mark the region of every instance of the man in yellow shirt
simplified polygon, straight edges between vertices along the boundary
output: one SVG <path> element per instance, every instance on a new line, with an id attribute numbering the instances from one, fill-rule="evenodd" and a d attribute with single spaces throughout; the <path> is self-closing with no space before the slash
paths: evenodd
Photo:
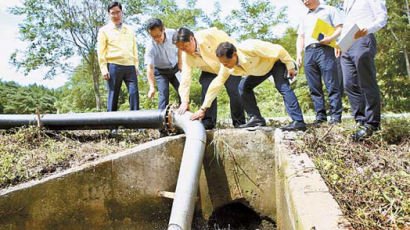
<path id="1" fill-rule="evenodd" d="M 218 77 L 214 79 L 209 87 L 201 109 L 192 115 L 191 119 L 201 119 L 209 106 L 217 95 L 223 84 L 228 80 L 230 75 L 247 76 L 241 80 L 239 87 L 239 91 L 244 107 L 250 118 L 249 122 L 239 127 L 243 128 L 259 126 L 266 126 L 265 120 L 262 116 L 258 107 L 253 89 L 258 85 L 271 76 L 273 76 L 276 87 L 283 97 L 287 111 L 293 122 L 286 126 L 280 128 L 283 130 L 289 131 L 296 130 L 306 130 L 306 125 L 304 122 L 302 113 L 297 99 L 293 91 L 290 87 L 288 76 L 292 77 L 296 77 L 295 63 L 288 53 L 282 46 L 258 40 L 252 39 L 245 41 L 236 47 L 231 42 L 223 42 L 217 46 L 216 55 L 223 66 Z"/>
<path id="2" fill-rule="evenodd" d="M 183 113 L 189 109 L 189 97 L 192 78 L 193 68 L 198 66 L 202 71 L 199 80 L 202 87 L 201 98 L 201 103 L 202 103 L 209 85 L 217 75 L 221 68 L 219 61 L 215 55 L 215 51 L 219 43 L 227 41 L 234 42 L 226 33 L 220 30 L 213 28 L 202 30 L 195 33 L 186 28 L 181 27 L 173 37 L 173 43 L 182 51 L 182 64 L 181 81 L 179 89 L 179 93 L 181 98 L 181 105 L 178 112 Z M 232 76 L 224 83 L 230 98 L 230 103 L 231 115 L 234 127 L 238 127 L 240 125 L 245 123 L 245 117 L 243 107 L 239 95 L 238 88 L 241 78 L 238 76 Z M 215 99 L 210 105 L 203 118 L 202 121 L 206 129 L 211 129 L 215 127 L 217 116 L 217 104 Z"/>
<path id="3" fill-rule="evenodd" d="M 131 28 L 122 22 L 123 14 L 121 3 L 113 2 L 108 5 L 108 12 L 111 22 L 101 28 L 100 29 L 98 35 L 98 58 L 101 71 L 104 79 L 107 80 L 108 94 L 107 111 L 117 111 L 119 93 L 121 88 L 122 82 L 124 81 L 128 89 L 129 97 L 130 110 L 139 110 L 138 79 L 137 80 L 138 71 L 138 55 L 135 35 Z"/>

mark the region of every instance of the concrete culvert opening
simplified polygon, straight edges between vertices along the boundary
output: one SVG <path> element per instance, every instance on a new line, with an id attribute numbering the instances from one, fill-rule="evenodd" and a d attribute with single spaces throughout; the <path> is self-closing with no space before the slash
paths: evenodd
<path id="1" fill-rule="evenodd" d="M 264 230 L 271 230 L 276 229 L 276 223 L 268 218 L 261 217 L 256 211 L 246 205 L 246 201 L 242 200 L 237 200 L 218 208 L 213 212 L 208 221 L 208 230 L 220 230 L 224 229 L 235 230 L 253 230 L 257 229 Z"/>
<path id="2" fill-rule="evenodd" d="M 170 136 L 139 145 L 135 148 L 111 155 L 38 181 L 31 182 L 0 191 L 0 229 L 20 229 L 43 230 L 66 229 L 85 229 L 89 230 L 112 229 L 163 230 L 170 226 L 171 197 L 160 196 L 158 191 L 174 193 L 183 155 L 185 136 Z M 288 145 L 282 144 L 281 140 L 287 141 L 280 132 L 260 131 L 250 132 L 246 130 L 220 130 L 208 133 L 205 153 L 199 180 L 198 195 L 195 199 L 195 214 L 192 225 L 188 223 L 184 230 L 234 230 L 313 229 L 346 229 L 338 227 L 342 216 L 331 197 L 324 183 L 317 183 L 321 176 L 316 172 L 312 172 L 313 164 L 306 155 L 296 156 L 289 153 Z"/>

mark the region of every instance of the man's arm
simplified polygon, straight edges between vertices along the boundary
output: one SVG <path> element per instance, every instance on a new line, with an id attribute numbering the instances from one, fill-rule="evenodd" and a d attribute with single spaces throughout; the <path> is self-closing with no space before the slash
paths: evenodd
<path id="1" fill-rule="evenodd" d="M 385 2 L 381 0 L 376 0 L 370 1 L 368 0 L 369 5 L 371 6 L 371 10 L 376 18 L 376 19 L 372 25 L 367 28 L 369 34 L 370 33 L 374 33 L 381 29 L 382 28 L 387 24 L 387 17 L 388 19 L 387 10 L 385 4 Z"/>
<path id="2" fill-rule="evenodd" d="M 178 50 L 178 67 L 179 71 L 182 71 L 182 52 L 179 48 Z"/>
<path id="3" fill-rule="evenodd" d="M 269 42 L 260 41 L 258 40 L 254 40 L 256 41 L 251 44 L 253 50 L 258 56 L 268 58 L 278 59 L 285 64 L 288 70 L 294 69 L 295 68 L 294 64 L 295 62 L 291 56 L 289 54 L 282 46 L 277 44 L 273 44 Z"/>
<path id="4" fill-rule="evenodd" d="M 148 41 L 145 46 L 146 47 L 144 57 L 145 63 L 147 70 L 147 78 L 150 88 L 149 87 L 148 97 L 152 99 L 154 97 L 155 93 L 155 86 L 154 67 L 154 60 L 155 54 L 152 46 L 150 42 L 151 41 Z"/>
<path id="5" fill-rule="evenodd" d="M 291 56 L 289 54 L 281 45 L 269 43 L 270 42 L 265 42 L 257 40 L 255 40 L 251 46 L 253 48 L 253 52 L 257 54 L 259 56 L 267 58 L 279 59 L 281 62 L 285 64 L 288 71 L 288 75 L 292 77 L 296 77 L 295 62 Z"/>
<path id="6" fill-rule="evenodd" d="M 181 98 L 181 104 L 179 110 L 178 110 L 180 114 L 186 113 L 184 112 L 188 110 L 189 110 L 189 106 L 190 86 L 191 88 L 193 69 L 188 62 L 188 58 L 187 55 L 184 51 L 182 54 L 182 63 L 181 80 L 180 85 L 178 91 Z"/>
<path id="7" fill-rule="evenodd" d="M 339 36 L 340 36 L 341 33 L 343 28 L 343 25 L 338 25 L 337 27 L 336 25 L 335 31 L 332 35 L 328 36 L 326 36 L 321 40 L 319 41 L 321 44 L 328 45 Z"/>
<path id="8" fill-rule="evenodd" d="M 107 38 L 105 34 L 101 28 L 98 33 L 97 42 L 97 48 L 98 60 L 101 72 L 104 79 L 107 80 L 110 78 L 107 66 L 106 53 L 107 55 Z"/>
<path id="9" fill-rule="evenodd" d="M 299 34 L 297 40 L 296 44 L 297 52 L 297 57 L 296 61 L 299 68 L 302 66 L 303 60 L 303 55 L 304 43 L 304 39 L 305 39 L 303 34 Z"/>
<path id="10" fill-rule="evenodd" d="M 335 30 L 333 34 L 329 36 L 325 36 L 321 41 L 319 41 L 321 44 L 328 45 L 334 40 L 338 37 L 339 37 L 342 31 L 343 27 L 343 19 L 342 15 L 338 9 L 334 7 L 329 6 L 329 12 L 331 19 L 331 23 L 335 28 Z"/>
<path id="11" fill-rule="evenodd" d="M 221 64 L 220 70 L 216 78 L 213 79 L 207 90 L 204 101 L 200 109 L 195 113 L 191 116 L 191 120 L 194 120 L 201 119 L 205 116 L 205 111 L 210 107 L 212 103 L 215 99 L 223 86 L 230 76 L 229 70 Z"/>
<path id="12" fill-rule="evenodd" d="M 138 53 L 138 49 L 136 41 L 136 37 L 134 33 L 133 35 L 133 51 L 134 63 L 136 71 L 136 74 L 138 77 L 139 73 L 138 68 L 139 64 Z"/>
<path id="13" fill-rule="evenodd" d="M 148 96 L 151 100 L 155 95 L 155 87 L 154 70 L 154 66 L 149 64 L 147 66 L 147 77 L 150 89 L 149 88 Z"/>

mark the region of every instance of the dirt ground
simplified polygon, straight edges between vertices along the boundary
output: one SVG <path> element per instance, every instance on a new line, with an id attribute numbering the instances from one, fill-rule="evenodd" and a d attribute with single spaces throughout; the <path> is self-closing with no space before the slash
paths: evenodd
<path id="1" fill-rule="evenodd" d="M 381 130 L 365 141 L 357 143 L 352 141 L 349 136 L 353 131 L 354 125 L 348 122 L 335 126 L 324 125 L 319 128 L 311 128 L 301 137 L 302 143 L 293 147 L 298 152 L 305 152 L 311 157 L 346 216 L 356 230 L 381 229 L 385 230 L 396 229 L 410 229 L 410 121 L 405 119 L 383 120 Z"/>
<path id="2" fill-rule="evenodd" d="M 159 132 L 156 130 L 120 130 L 118 134 L 112 135 L 109 130 L 95 131 L 49 131 L 41 130 L 36 127 L 31 127 L 5 131 L 0 131 L 0 188 L 4 188 L 34 179 L 38 179 L 56 172 L 62 171 L 68 168 L 80 165 L 86 162 L 94 160 L 107 155 L 131 148 L 139 144 L 159 138 Z"/>

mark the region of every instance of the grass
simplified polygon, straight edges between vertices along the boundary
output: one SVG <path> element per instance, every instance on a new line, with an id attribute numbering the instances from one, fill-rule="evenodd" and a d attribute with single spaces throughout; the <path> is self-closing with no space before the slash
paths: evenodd
<path id="1" fill-rule="evenodd" d="M 158 131 L 152 130 L 135 131 L 131 130 L 122 130 L 119 135 L 110 135 L 109 130 L 101 131 L 60 131 L 62 132 L 40 130 L 36 127 L 29 127 L 27 128 L 21 128 L 9 131 L 0 131 L 0 188 L 4 188 L 34 179 L 38 179 L 55 172 L 61 171 L 116 152 L 136 146 L 136 145 L 159 137 Z"/>
<path id="2" fill-rule="evenodd" d="M 301 144 L 296 147 L 296 152 L 306 152 L 312 159 L 344 213 L 356 230 L 381 229 L 410 229 L 410 121 L 405 119 L 393 119 L 383 121 L 381 130 L 365 141 L 357 143 L 351 141 L 349 137 L 353 130 L 353 123 L 346 122 L 338 126 L 329 126 L 325 125 L 319 128 L 311 128 L 303 135 Z"/>

